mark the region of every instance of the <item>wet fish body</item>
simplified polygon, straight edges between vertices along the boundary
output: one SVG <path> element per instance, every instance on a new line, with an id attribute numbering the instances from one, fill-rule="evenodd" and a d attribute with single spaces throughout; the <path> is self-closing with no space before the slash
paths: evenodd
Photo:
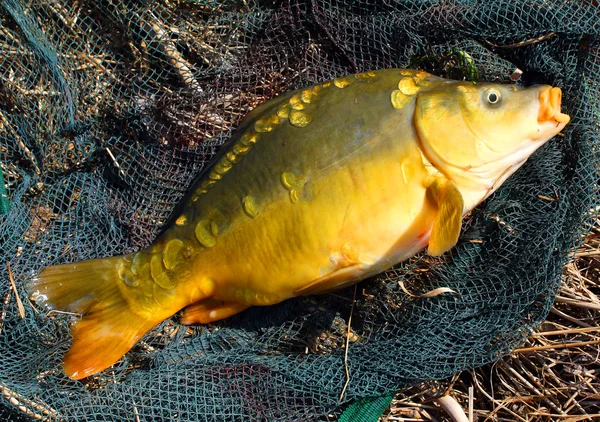
<path id="1" fill-rule="evenodd" d="M 544 86 L 525 89 L 510 86 L 450 81 L 419 71 L 390 69 L 347 76 L 277 97 L 251 112 L 213 166 L 203 174 L 186 198 L 171 226 L 149 247 L 134 254 L 48 267 L 29 285 L 33 300 L 53 308 L 84 314 L 73 328 L 74 343 L 65 358 L 65 372 L 75 380 L 109 367 L 133 346 L 146 331 L 183 308 L 182 324 L 205 323 L 228 317 L 249 307 L 274 304 L 295 296 L 328 292 L 348 286 L 412 256 L 429 244 L 429 252 L 437 256 L 456 244 L 463 215 L 496 190 L 539 147 L 564 127 L 570 118 L 560 112 L 560 89 Z"/>

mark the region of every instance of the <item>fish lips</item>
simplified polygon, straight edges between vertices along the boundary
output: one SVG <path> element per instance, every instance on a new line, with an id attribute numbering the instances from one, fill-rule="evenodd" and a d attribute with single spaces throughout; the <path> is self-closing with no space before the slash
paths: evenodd
<path id="1" fill-rule="evenodd" d="M 538 115 L 538 123 L 541 124 L 548 122 L 558 125 L 562 125 L 564 127 L 570 120 L 570 116 L 561 112 L 561 106 L 562 92 L 560 88 L 547 86 L 540 87 L 539 97 L 540 105 Z"/>

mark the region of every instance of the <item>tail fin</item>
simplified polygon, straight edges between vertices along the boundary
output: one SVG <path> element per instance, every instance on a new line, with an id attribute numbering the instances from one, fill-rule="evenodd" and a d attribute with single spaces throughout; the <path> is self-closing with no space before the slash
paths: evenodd
<path id="1" fill-rule="evenodd" d="M 71 379 L 81 379 L 103 370 L 116 362 L 158 321 L 150 321 L 132 310 L 129 304 L 119 289 L 117 267 L 122 257 L 104 258 L 48 267 L 29 283 L 28 288 L 33 300 L 54 309 L 82 314 L 82 319 L 78 320 L 72 328 L 73 342 L 64 359 L 64 371 Z"/>

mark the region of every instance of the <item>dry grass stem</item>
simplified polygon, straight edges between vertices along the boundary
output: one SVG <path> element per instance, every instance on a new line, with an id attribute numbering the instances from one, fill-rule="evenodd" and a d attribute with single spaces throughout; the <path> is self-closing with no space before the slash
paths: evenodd
<path id="1" fill-rule="evenodd" d="M 590 328 L 568 329 L 561 330 L 555 331 L 550 331 L 534 333 L 530 336 L 533 338 L 540 337 L 546 337 L 558 335 L 576 334 L 580 334 L 596 332 L 600 332 L 600 327 L 588 327 Z"/>
<path id="2" fill-rule="evenodd" d="M 596 340 L 592 341 L 571 343 L 556 344 L 550 345 L 538 346 L 523 348 L 516 349 L 513 353 L 527 353 L 544 350 L 560 349 L 565 348 L 572 348 L 585 346 L 590 345 L 600 344 L 600 340 Z"/>
<path id="3" fill-rule="evenodd" d="M 550 311 L 550 313 L 558 316 L 566 320 L 581 326 L 583 327 L 590 328 L 593 326 L 581 320 L 571 316 L 559 310 L 554 307 L 552 307 Z"/>
<path id="4" fill-rule="evenodd" d="M 34 156 L 29 148 L 25 144 L 21 138 L 0 110 L 0 130 L 5 129 L 12 137 L 16 141 L 18 145 L 33 167 L 36 174 L 39 178 L 41 176 L 41 172 L 38 165 L 37 160 Z"/>
<path id="5" fill-rule="evenodd" d="M 10 299 L 11 290 L 9 289 L 6 294 L 2 303 L 2 311 L 0 314 L 0 334 L 2 333 L 3 325 L 4 325 L 4 321 L 6 317 L 6 313 L 7 309 Z"/>
<path id="6" fill-rule="evenodd" d="M 139 413 L 135 404 L 133 406 L 135 422 L 140 422 L 140 420 Z"/>
<path id="7" fill-rule="evenodd" d="M 357 285 L 355 283 L 352 302 L 351 309 L 348 321 L 347 328 L 345 347 L 344 365 L 346 377 L 346 381 L 342 391 L 339 398 L 339 402 L 342 402 L 344 396 L 347 388 L 350 381 L 350 375 L 349 371 L 348 362 L 347 363 L 349 345 L 351 333 L 351 329 L 352 315 L 353 315 L 356 298 L 357 289 Z"/>
<path id="8" fill-rule="evenodd" d="M 157 48 L 169 58 L 169 63 L 175 68 L 185 85 L 191 88 L 198 93 L 203 93 L 201 86 L 194 76 L 192 70 L 192 66 L 180 53 L 168 34 L 168 32 L 163 23 L 150 12 L 147 21 L 134 12 L 138 19 L 142 27 L 145 27 L 152 37 L 158 40 Z"/>
<path id="9" fill-rule="evenodd" d="M 107 146 L 105 149 L 112 161 L 117 168 L 122 178 L 125 179 L 125 174 L 115 157 L 111 151 Z"/>
<path id="10" fill-rule="evenodd" d="M 553 31 L 546 34 L 539 37 L 529 39 L 515 43 L 502 45 L 495 44 L 487 40 L 485 42 L 496 48 L 517 48 L 526 46 L 538 43 L 557 35 Z"/>
<path id="11" fill-rule="evenodd" d="M 474 390 L 473 386 L 470 386 L 468 392 L 468 416 L 469 422 L 473 422 L 474 410 L 473 408 Z"/>
<path id="12" fill-rule="evenodd" d="M 56 415 L 56 410 L 38 400 L 32 401 L 5 386 L 0 385 L 0 391 L 5 399 L 12 405 L 17 407 L 20 412 L 37 420 L 46 420 Z"/>
<path id="13" fill-rule="evenodd" d="M 587 308 L 591 309 L 600 310 L 600 304 L 585 302 L 584 301 L 567 298 L 561 296 L 557 296 L 556 298 L 556 302 L 563 303 L 567 303 L 575 306 Z"/>
<path id="14" fill-rule="evenodd" d="M 20 317 L 23 319 L 25 318 L 25 310 L 17 290 L 16 286 L 9 262 L 6 262 L 7 270 L 8 270 L 8 274 L 11 285 L 14 292 Z"/>

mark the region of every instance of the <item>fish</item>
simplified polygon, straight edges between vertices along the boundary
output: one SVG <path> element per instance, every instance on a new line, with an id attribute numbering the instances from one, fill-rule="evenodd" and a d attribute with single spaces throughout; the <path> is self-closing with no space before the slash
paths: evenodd
<path id="1" fill-rule="evenodd" d="M 126 354 L 152 327 L 181 311 L 181 324 L 205 324 L 233 316 L 252 306 L 268 306 L 298 296 L 326 293 L 350 286 L 406 260 L 427 247 L 428 254 L 439 257 L 458 242 L 463 216 L 497 190 L 534 152 L 563 129 L 571 117 L 561 112 L 561 88 L 544 85 L 530 87 L 449 80 L 416 70 L 384 69 L 345 76 L 275 97 L 250 112 L 210 166 L 200 174 L 162 232 L 150 246 L 134 253 L 46 267 L 26 285 L 31 298 L 38 306 L 82 315 L 71 327 L 73 342 L 63 361 L 63 372 L 72 379 L 81 379 L 107 369 Z"/>

